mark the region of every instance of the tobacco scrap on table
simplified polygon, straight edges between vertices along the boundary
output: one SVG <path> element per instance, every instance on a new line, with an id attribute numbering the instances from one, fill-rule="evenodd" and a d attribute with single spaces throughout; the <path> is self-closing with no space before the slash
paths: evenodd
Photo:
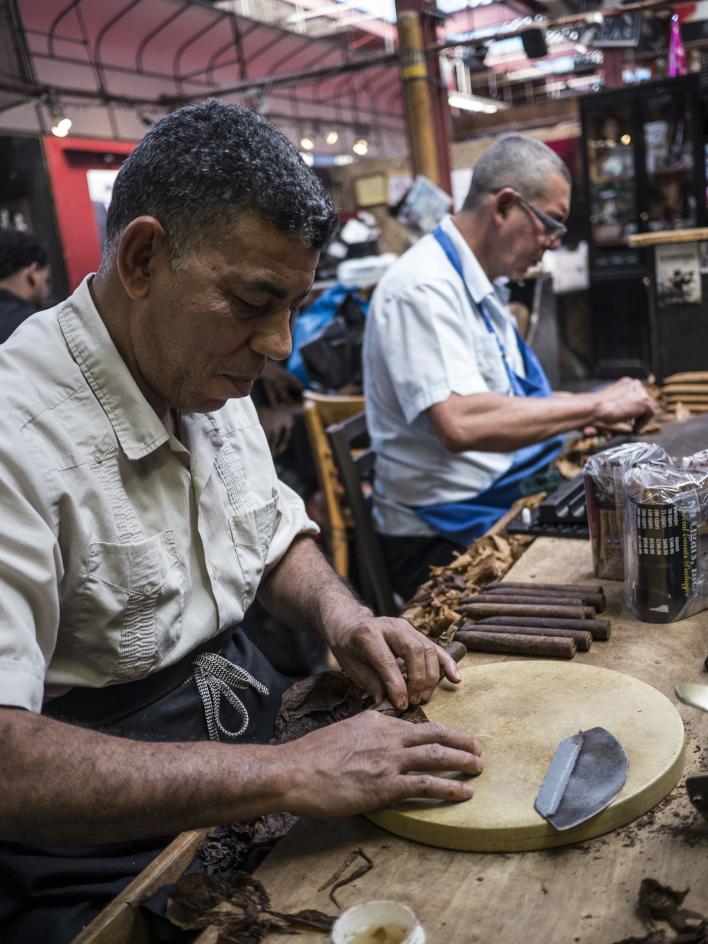
<path id="1" fill-rule="evenodd" d="M 228 874 L 209 875 L 197 873 L 184 876 L 176 885 L 167 902 L 166 916 L 175 927 L 187 930 L 202 930 L 208 927 L 220 928 L 218 939 L 219 944 L 259 944 L 270 932 L 297 933 L 297 927 L 302 926 L 329 932 L 336 918 L 312 909 L 291 914 L 270 910 L 270 897 L 261 882 L 245 872 L 233 872 Z"/>
<path id="2" fill-rule="evenodd" d="M 274 813 L 259 817 L 252 821 L 221 826 L 209 831 L 199 848 L 199 855 L 203 868 L 208 875 L 220 872 L 241 869 L 251 851 L 271 845 L 288 833 L 298 818 L 288 813 Z"/>
<path id="3" fill-rule="evenodd" d="M 352 882 L 366 874 L 374 867 L 373 861 L 363 849 L 359 847 L 351 852 L 350 854 L 330 878 L 321 886 L 316 890 L 323 891 L 331 887 L 329 894 L 330 900 L 339 908 L 341 908 L 335 894 L 338 889 Z M 363 864 L 359 866 L 350 874 L 341 879 L 341 877 L 356 861 L 359 857 L 363 860 Z"/>
<path id="4" fill-rule="evenodd" d="M 647 926 L 648 932 L 645 936 L 626 938 L 614 944 L 708 944 L 708 919 L 704 915 L 681 907 L 689 889 L 678 891 L 662 884 L 652 878 L 645 878 L 641 882 L 636 910 L 638 914 Z M 665 923 L 669 927 L 660 927 L 659 922 Z"/>

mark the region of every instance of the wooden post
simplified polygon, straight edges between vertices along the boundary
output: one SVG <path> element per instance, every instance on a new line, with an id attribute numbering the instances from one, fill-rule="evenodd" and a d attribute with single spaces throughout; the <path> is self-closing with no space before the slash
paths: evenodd
<path id="1" fill-rule="evenodd" d="M 401 72 L 406 108 L 411 156 L 414 174 L 423 174 L 437 184 L 441 182 L 436 143 L 436 138 L 428 71 L 424 49 L 422 28 L 419 14 L 414 11 L 400 11 L 397 18 Z"/>

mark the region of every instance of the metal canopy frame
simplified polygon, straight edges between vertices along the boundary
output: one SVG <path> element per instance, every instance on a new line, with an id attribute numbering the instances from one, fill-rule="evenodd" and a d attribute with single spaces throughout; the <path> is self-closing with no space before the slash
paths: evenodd
<path id="1" fill-rule="evenodd" d="M 305 129 L 319 122 L 352 129 L 352 133 L 377 125 L 404 138 L 405 124 L 396 53 L 384 51 L 384 42 L 352 26 L 335 36 L 319 37 L 289 31 L 275 24 L 261 22 L 201 0 L 121 0 L 118 7 L 93 0 L 4 0 L 13 9 L 30 65 L 21 76 L 0 72 L 0 91 L 38 101 L 60 100 L 64 107 L 135 110 L 166 111 L 182 103 L 213 96 L 254 105 L 254 96 L 266 94 L 271 104 L 264 114 L 288 119 Z M 361 34 L 366 36 L 369 52 L 359 54 L 354 47 Z"/>

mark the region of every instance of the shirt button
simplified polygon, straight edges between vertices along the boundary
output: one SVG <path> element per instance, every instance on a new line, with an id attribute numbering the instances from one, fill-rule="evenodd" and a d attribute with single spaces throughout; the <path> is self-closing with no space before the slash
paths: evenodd
<path id="1" fill-rule="evenodd" d="M 145 596 L 150 596 L 154 593 L 155 589 L 154 585 L 148 581 L 143 588 L 143 592 Z"/>

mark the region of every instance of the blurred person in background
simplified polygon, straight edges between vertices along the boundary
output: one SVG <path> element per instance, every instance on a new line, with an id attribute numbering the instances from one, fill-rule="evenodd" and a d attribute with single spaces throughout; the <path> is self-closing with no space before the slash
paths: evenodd
<path id="1" fill-rule="evenodd" d="M 32 314 L 46 306 L 49 297 L 50 275 L 46 249 L 30 234 L 13 229 L 2 229 L 0 233 L 0 343 L 5 342 L 19 325 Z"/>

